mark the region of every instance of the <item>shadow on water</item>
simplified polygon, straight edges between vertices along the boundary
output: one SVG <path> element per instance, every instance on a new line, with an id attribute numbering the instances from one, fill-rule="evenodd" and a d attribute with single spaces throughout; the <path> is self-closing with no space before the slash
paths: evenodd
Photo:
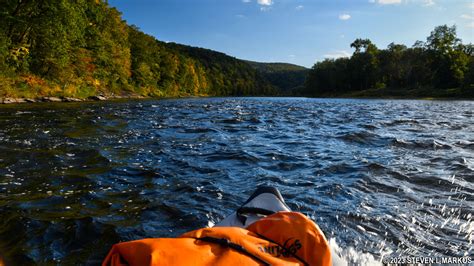
<path id="1" fill-rule="evenodd" d="M 193 229 L 214 224 L 241 204 L 256 186 L 264 184 L 278 186 L 292 209 L 303 212 L 315 220 L 326 233 L 336 253 L 353 263 L 378 262 L 383 255 L 438 256 L 472 256 L 474 193 L 474 131 L 471 102 L 446 102 L 281 98 L 213 98 L 209 99 L 152 100 L 121 102 L 0 106 L 0 254 L 9 264 L 99 264 L 113 243 L 147 237 L 172 237 Z"/>

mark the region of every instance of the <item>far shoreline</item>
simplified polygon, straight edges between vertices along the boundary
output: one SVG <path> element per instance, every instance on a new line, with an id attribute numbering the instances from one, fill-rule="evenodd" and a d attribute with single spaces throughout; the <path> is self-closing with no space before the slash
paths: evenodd
<path id="1" fill-rule="evenodd" d="M 152 97 L 139 95 L 119 96 L 109 96 L 99 95 L 97 96 L 93 96 L 86 98 L 62 97 L 51 97 L 27 98 L 16 98 L 10 97 L 0 98 L 0 106 L 6 106 L 30 104 L 57 103 L 84 103 L 107 102 L 119 101 L 150 100 L 182 99 L 191 98 L 261 98 L 269 97 L 274 98 L 297 98 L 320 99 L 338 99 L 371 100 L 406 100 L 429 101 L 474 101 L 474 97 L 442 97 L 424 96 L 420 97 L 386 96 L 379 97 L 371 96 L 350 96 L 346 95 L 332 96 L 291 96 L 287 95 L 283 96 L 203 96 L 205 95 L 199 96 L 187 95 L 172 97 Z"/>

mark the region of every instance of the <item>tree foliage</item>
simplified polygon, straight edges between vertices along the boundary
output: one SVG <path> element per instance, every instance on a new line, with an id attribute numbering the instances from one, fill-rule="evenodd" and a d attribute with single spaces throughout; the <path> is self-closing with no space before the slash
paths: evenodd
<path id="1" fill-rule="evenodd" d="M 275 88 L 249 65 L 242 61 L 226 55 L 208 50 L 164 43 L 140 31 L 137 27 L 128 25 L 122 19 L 119 11 L 109 6 L 105 0 L 2 0 L 0 7 L 0 79 L 12 81 L 13 87 L 11 91 L 0 90 L 0 97 L 25 89 L 33 94 L 54 94 L 60 96 L 75 96 L 84 97 L 96 94 L 135 94 L 155 96 L 209 95 L 267 95 L 275 93 Z M 41 87 L 39 91 L 32 87 L 31 80 L 38 80 L 34 84 Z"/>
<path id="2" fill-rule="evenodd" d="M 387 49 L 378 49 L 369 39 L 356 39 L 350 46 L 355 49 L 351 58 L 327 59 L 314 65 L 307 78 L 304 93 L 310 95 L 324 95 L 329 96 L 334 95 L 349 94 L 360 91 L 371 90 L 386 90 L 399 91 L 400 95 L 409 90 L 426 89 L 436 95 L 436 91 L 457 88 L 461 88 L 473 92 L 473 72 L 474 50 L 472 44 L 464 45 L 457 36 L 455 26 L 450 27 L 443 25 L 435 28 L 425 42 L 418 41 L 410 49 L 404 45 L 392 43 L 388 45 Z"/>
<path id="3" fill-rule="evenodd" d="M 304 85 L 309 69 L 301 66 L 285 63 L 264 63 L 249 61 L 244 61 L 249 64 L 260 73 L 273 85 L 278 89 L 278 95 L 294 95 Z"/>

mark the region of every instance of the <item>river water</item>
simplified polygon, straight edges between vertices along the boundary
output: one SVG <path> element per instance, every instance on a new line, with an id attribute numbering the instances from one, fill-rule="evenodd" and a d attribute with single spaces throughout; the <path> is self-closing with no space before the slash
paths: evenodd
<path id="1" fill-rule="evenodd" d="M 0 254 L 7 262 L 15 265 L 42 264 L 97 264 L 102 260 L 113 243 L 147 237 L 171 237 L 200 227 L 211 226 L 237 208 L 258 185 L 271 185 L 279 188 L 291 209 L 304 213 L 316 221 L 329 238 L 338 262 L 364 264 L 380 262 L 382 256 L 473 256 L 474 198 L 474 102 L 458 101 L 372 100 L 284 98 L 192 98 L 194 99 L 148 100 L 121 102 L 35 104 L 0 106 Z"/>

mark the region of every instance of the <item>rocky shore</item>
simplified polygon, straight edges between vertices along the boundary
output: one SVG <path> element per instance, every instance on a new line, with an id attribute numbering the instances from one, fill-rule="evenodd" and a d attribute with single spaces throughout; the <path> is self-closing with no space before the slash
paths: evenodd
<path id="1" fill-rule="evenodd" d="M 102 95 L 98 95 L 82 99 L 81 98 L 65 97 L 51 97 L 29 98 L 11 98 L 13 97 L 0 98 L 0 104 L 8 104 L 31 103 L 54 102 L 74 102 L 97 101 L 101 101 L 117 99 L 138 99 L 145 98 L 144 96 L 136 95 L 123 96 L 115 95 L 108 96 Z"/>

